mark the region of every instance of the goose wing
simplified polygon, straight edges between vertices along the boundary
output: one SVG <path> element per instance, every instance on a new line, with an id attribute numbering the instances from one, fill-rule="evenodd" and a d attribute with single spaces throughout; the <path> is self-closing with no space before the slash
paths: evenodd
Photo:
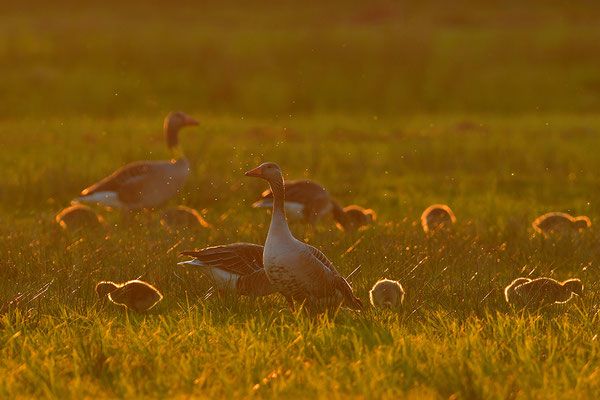
<path id="1" fill-rule="evenodd" d="M 265 269 L 260 269 L 248 275 L 239 276 L 236 289 L 239 294 L 256 297 L 265 296 L 276 292 L 276 290 L 273 286 L 266 273 Z"/>
<path id="2" fill-rule="evenodd" d="M 363 305 L 361 300 L 355 296 L 348 282 L 338 273 L 333 264 L 320 250 L 310 245 L 304 244 L 308 252 L 305 258 L 307 275 L 305 277 L 308 282 L 313 282 L 309 289 L 316 297 L 329 297 L 337 291 L 344 301 L 344 304 L 356 310 L 361 310 Z"/>
<path id="3" fill-rule="evenodd" d="M 112 174 L 93 185 L 85 189 L 80 193 L 84 196 L 89 195 L 99 192 L 110 191 L 118 192 L 125 185 L 144 179 L 153 169 L 153 163 L 145 161 L 137 162 L 126 165 L 120 168 Z"/>
<path id="4" fill-rule="evenodd" d="M 317 183 L 309 180 L 298 180 L 294 181 L 285 181 L 284 185 L 285 189 L 285 200 L 287 201 L 296 202 L 304 204 L 324 199 L 329 199 L 329 192 L 324 187 Z M 269 199 L 273 197 L 273 195 L 270 189 L 262 192 L 261 199 Z"/>
<path id="5" fill-rule="evenodd" d="M 235 243 L 231 244 L 210 247 L 197 251 L 184 251 L 179 254 L 190 256 L 195 258 L 207 266 L 219 268 L 233 274 L 240 275 L 250 275 L 257 271 L 264 270 L 263 257 L 264 246 L 248 243 Z"/>

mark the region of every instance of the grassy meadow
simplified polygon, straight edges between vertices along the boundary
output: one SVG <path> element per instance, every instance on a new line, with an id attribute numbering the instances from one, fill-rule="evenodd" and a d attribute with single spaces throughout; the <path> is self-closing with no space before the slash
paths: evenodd
<path id="1" fill-rule="evenodd" d="M 302 5 L 293 2 L 207 3 L 47 3 L 39 1 L 30 6 L 4 5 L 0 18 L 0 388 L 0 398 L 247 398 L 600 399 L 600 230 L 600 69 L 600 6 L 593 2 L 559 4 L 507 2 L 500 7 L 491 2 L 350 2 Z M 359 267 L 349 281 L 366 304 L 371 285 L 382 276 L 399 280 L 407 292 L 403 306 L 393 311 L 372 309 L 313 318 L 290 313 L 280 295 L 259 299 L 205 296 L 212 285 L 198 273 L 177 266 L 179 251 L 240 241 L 264 244 L 271 216 L 250 206 L 267 184 L 242 174 L 264 161 L 279 162 L 287 179 L 310 178 L 322 183 L 342 205 L 357 204 L 376 210 L 378 220 L 367 230 L 343 233 L 325 218 L 316 233 L 302 225 L 292 225 L 293 234 L 324 251 L 344 276 Z M 54 216 L 85 188 L 129 161 L 169 158 L 161 129 L 166 113 L 181 108 L 202 123 L 182 130 L 180 140 L 193 169 L 183 193 L 171 202 L 197 208 L 212 228 L 166 232 L 156 217 L 125 223 L 118 212 L 98 209 L 110 225 L 105 232 L 65 232 L 54 222 Z M 581 278 L 585 296 L 538 312 L 515 313 L 504 301 L 502 288 L 517 276 Z M 153 283 L 165 296 L 147 315 L 98 304 L 93 286 L 100 280 L 124 281 L 137 278 Z M 550 210 L 590 216 L 593 228 L 578 237 L 552 241 L 535 236 L 530 221 Z M 420 212 L 433 203 L 449 203 L 459 220 L 449 237 L 427 239 L 419 224 Z"/>

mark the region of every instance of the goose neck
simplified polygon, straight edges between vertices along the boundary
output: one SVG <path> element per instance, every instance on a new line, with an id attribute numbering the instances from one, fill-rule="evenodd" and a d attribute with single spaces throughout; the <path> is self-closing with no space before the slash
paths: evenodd
<path id="1" fill-rule="evenodd" d="M 273 213 L 271 223 L 271 230 L 277 230 L 281 229 L 289 233 L 289 228 L 286 220 L 284 203 L 285 201 L 285 192 L 283 179 L 284 178 L 280 177 L 277 179 L 269 181 L 272 193 L 273 193 Z"/>
<path id="2" fill-rule="evenodd" d="M 169 148 L 171 152 L 172 158 L 174 160 L 179 160 L 184 158 L 184 155 L 182 150 L 180 146 L 179 145 L 175 145 L 175 146 Z"/>

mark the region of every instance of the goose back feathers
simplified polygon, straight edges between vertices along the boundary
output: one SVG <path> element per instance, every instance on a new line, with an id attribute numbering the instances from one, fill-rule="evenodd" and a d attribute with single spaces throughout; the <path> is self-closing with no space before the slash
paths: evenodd
<path id="1" fill-rule="evenodd" d="M 256 297 L 265 296 L 276 292 L 267 276 L 263 263 L 263 246 L 247 243 L 236 243 L 232 244 L 210 247 L 197 251 L 185 251 L 179 254 L 193 257 L 193 260 L 182 262 L 178 264 L 198 268 L 208 277 L 212 280 L 218 290 L 229 291 L 241 295 Z"/>
<path id="2" fill-rule="evenodd" d="M 292 221 L 297 221 L 304 220 L 312 224 L 316 223 L 317 220 L 331 211 L 332 207 L 330 195 L 326 188 L 316 182 L 309 180 L 296 180 L 294 181 L 288 181 L 284 183 L 286 196 L 285 203 L 285 209 L 288 216 Z M 273 193 L 271 189 L 267 189 L 262 194 L 260 199 L 252 205 L 256 208 L 273 208 Z"/>

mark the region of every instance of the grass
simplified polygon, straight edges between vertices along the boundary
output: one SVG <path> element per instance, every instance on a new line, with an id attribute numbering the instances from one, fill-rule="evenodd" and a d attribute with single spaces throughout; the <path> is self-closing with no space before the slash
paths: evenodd
<path id="1" fill-rule="evenodd" d="M 599 293 L 599 176 L 600 118 L 589 111 L 597 109 L 598 16 L 598 7 L 592 3 L 578 8 L 532 2 L 527 11 L 510 4 L 498 10 L 491 4 L 445 6 L 347 3 L 345 7 L 313 6 L 300 9 L 286 2 L 235 6 L 207 3 L 203 8 L 184 3 L 167 8 L 149 4 L 120 7 L 61 5 L 24 9 L 8 7 L 1 20 L 0 51 L 4 79 L 0 83 L 0 170 L 0 398 L 224 397 L 291 398 L 594 398 L 600 397 Z M 290 313 L 279 296 L 251 301 L 232 297 L 203 299 L 210 285 L 201 275 L 177 267 L 177 251 L 237 241 L 264 243 L 270 216 L 249 206 L 266 186 L 261 181 L 244 177 L 243 172 L 266 160 L 279 162 L 288 178 L 309 177 L 324 184 L 341 203 L 368 206 L 378 213 L 376 225 L 362 232 L 341 233 L 326 219 L 316 234 L 300 224 L 291 227 L 295 235 L 322 249 L 345 276 L 361 265 L 350 281 L 364 301 L 372 284 L 382 276 L 400 280 L 408 293 L 403 307 L 393 312 L 370 309 L 314 319 Z M 199 127 L 184 129 L 180 138 L 193 169 L 182 195 L 172 201 L 199 209 L 214 229 L 169 233 L 154 219 L 125 226 L 117 213 L 102 212 L 110 225 L 105 235 L 64 233 L 52 219 L 79 191 L 128 161 L 168 158 L 160 131 L 165 113 L 179 107 L 203 122 Z M 537 313 L 516 313 L 503 302 L 502 287 L 520 275 L 582 278 L 584 297 Z M 93 287 L 98 280 L 123 281 L 139 277 L 160 288 L 166 298 L 145 316 L 97 305 Z M 532 235 L 531 220 L 547 211 L 563 211 L 592 218 L 592 230 L 581 237 L 554 242 Z M 449 238 L 428 240 L 419 227 L 420 211 L 437 202 L 449 203 L 459 220 Z"/>

